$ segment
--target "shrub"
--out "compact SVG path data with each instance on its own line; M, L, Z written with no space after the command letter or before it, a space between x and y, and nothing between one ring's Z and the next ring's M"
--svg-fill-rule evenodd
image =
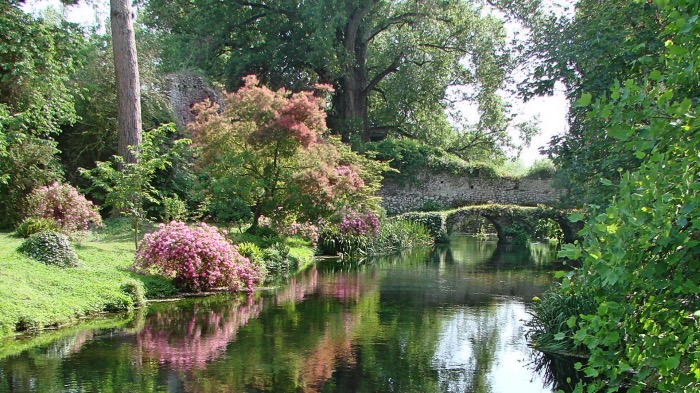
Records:
M421 224L427 228L431 236L435 242L442 243L450 242L448 237L446 221L447 217L444 212L412 212L399 215L400 219L411 221Z
M126 295L132 300L133 307L140 308L146 306L145 286L139 281L131 279L120 286L121 291Z
M79 231L88 229L90 223L98 226L102 226L102 220L98 212L98 208L89 201L72 186L67 184L60 184L55 182L48 186L38 188L31 192L27 199L27 203L26 212L29 217L52 219L56 221L62 232L70 234Z
M30 236L40 232L50 231L51 232L56 232L60 229L56 221L51 219L43 218L33 218L31 217L24 220L16 229L16 233L19 237L26 238L30 237Z
M556 174L556 169L553 164L551 160L547 159L540 160L536 160L532 165L527 171L524 177L532 179L538 178L545 179L550 179Z
M343 235L370 235L375 236L379 234L380 224L379 218L373 212L369 211L362 213L352 211L342 214L340 223L339 223L338 227Z
M61 233L45 231L33 235L23 242L18 249L19 252L45 264L61 267L77 267L79 264L79 259L68 238Z
M175 285L182 289L196 291L200 291L225 286L232 290L252 290L262 279L261 269L242 256L232 244L215 228L202 223L198 227L191 228L181 222L174 221L167 225L160 223L159 230L145 236L138 249L133 270L144 272L150 269L169 277L174 277Z
M252 263L260 268L261 268L261 273L264 278L268 273L265 261L265 255L263 251L254 243L250 242L243 242L238 245L237 250L241 256L245 257ZM265 280L262 278L261 282Z
M187 204L176 195L172 197L166 197L162 199L163 207L163 219L166 221L176 220L177 221L184 221L187 217Z
M268 272L274 273L289 272L297 267L296 265L297 261L289 258L289 247L282 243L275 243L262 251L265 262L265 266Z

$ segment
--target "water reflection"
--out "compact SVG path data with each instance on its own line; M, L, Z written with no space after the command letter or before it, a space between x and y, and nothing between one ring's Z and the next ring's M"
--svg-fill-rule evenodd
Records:
M293 277L280 289L240 298L223 296L152 305L144 316L125 326L84 330L69 340L60 340L0 360L0 391L82 391L257 392L532 392L551 391L528 364L529 351L524 338L525 301L538 294L551 282L548 250L533 248L522 250L510 249L496 243L459 239L450 247L418 250L398 256L379 258L360 266L332 262L321 263Z

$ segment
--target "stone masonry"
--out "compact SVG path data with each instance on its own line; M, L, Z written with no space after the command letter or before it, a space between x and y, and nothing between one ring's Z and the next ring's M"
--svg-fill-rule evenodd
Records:
M559 196L559 192L551 186L551 179L527 179L487 178L471 177L460 175L437 173L427 171L417 175L415 179L404 181L403 185L392 179L385 179L380 194L383 198L382 206L392 215L412 211L420 210L428 206L435 206L446 209L470 205L490 203L523 205L528 206L534 206L538 204L553 204Z

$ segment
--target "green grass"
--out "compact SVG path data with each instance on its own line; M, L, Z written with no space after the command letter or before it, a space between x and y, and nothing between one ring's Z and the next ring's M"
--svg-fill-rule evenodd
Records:
M82 265L76 268L62 268L44 265L15 251L24 240L13 237L10 233L0 233L0 327L0 336L11 334L16 331L31 330L39 330L49 327L58 327L74 323L84 317L107 311L130 310L133 306L133 299L121 290L121 285L136 279L142 281L146 289L146 293L152 297L171 294L175 288L162 278L137 275L129 270L134 256L134 247L131 239L102 233L97 236L91 236L80 244L74 245Z
M141 275L130 271L134 256L133 233L121 220L109 220L106 228L88 236L79 244L74 245L81 263L78 268L63 268L48 266L23 255L16 251L24 239L14 237L12 233L0 233L0 314L0 337L11 335L19 331L35 331L74 324L84 318L106 312L133 310L134 299L123 291L122 284L137 281L142 282L147 299L174 297L178 292L167 278ZM297 262L296 266L302 268L313 262L314 252L308 243L296 238L288 238L289 258ZM266 244L269 240L237 232L238 238L233 239L237 243L243 240Z

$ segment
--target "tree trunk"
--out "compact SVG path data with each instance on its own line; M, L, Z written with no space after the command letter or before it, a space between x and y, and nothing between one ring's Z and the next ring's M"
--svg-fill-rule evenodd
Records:
M344 63L344 70L338 95L338 113L342 128L342 138L344 142L349 142L352 133L359 131L363 141L369 141L368 90L368 77L367 60L368 38L367 33L363 26L363 19L369 11L369 6L363 8L350 10L350 16L344 30L344 45L346 54L349 58Z
M133 17L129 0L110 0L112 39L117 92L118 110L118 152L124 159L126 163L132 163L136 161L136 157L129 151L128 147L140 144L142 127L141 116L140 87L133 21Z

